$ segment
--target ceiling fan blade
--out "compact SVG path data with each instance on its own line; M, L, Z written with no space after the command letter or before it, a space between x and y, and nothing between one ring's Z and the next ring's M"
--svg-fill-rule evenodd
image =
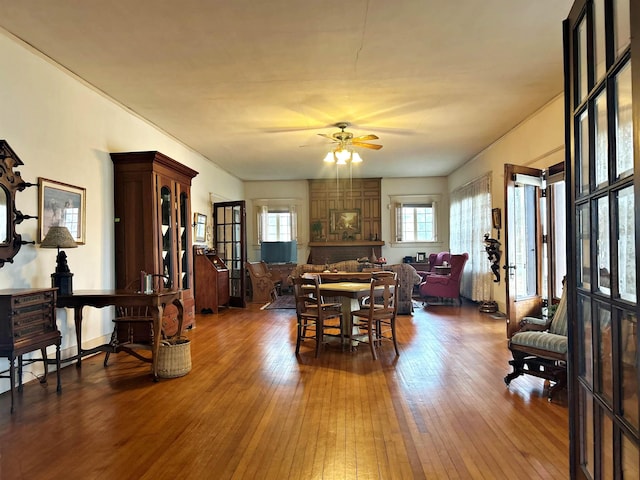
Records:
M368 135L364 135L356 137L353 138L353 141L358 141L375 140L379 139L379 137L373 134L366 134Z
M318 135L326 138L335 142L339 141L333 137L333 136L329 134L319 133Z
M358 142L354 141L350 143L354 146L366 148L377 150L381 149L383 147L382 145L366 143Z

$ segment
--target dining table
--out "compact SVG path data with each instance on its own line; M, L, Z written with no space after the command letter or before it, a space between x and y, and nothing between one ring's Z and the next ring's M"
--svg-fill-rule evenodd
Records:
M370 281L352 282L354 281L345 281L343 282L321 283L319 287L323 297L339 297L341 300L341 306L343 317L343 328L342 335L347 339L353 328L352 325L351 312L360 308L360 300L370 295L370 290L371 286Z

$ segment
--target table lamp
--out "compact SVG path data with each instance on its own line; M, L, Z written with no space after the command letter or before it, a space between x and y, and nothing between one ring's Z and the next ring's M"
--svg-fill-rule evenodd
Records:
M51 274L51 283L52 287L58 287L58 295L72 295L73 291L72 286L72 281L73 273L71 273L67 262L67 258L65 252L60 250L60 248L76 248L77 244L68 229L63 226L51 226L48 231L40 246L43 248L57 248L58 252L56 262L56 268L55 272Z

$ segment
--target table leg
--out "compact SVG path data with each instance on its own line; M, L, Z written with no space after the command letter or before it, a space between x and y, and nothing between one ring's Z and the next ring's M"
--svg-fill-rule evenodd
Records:
M77 347L77 359L76 368L80 368L82 359L82 330L83 312L82 314L83 306L78 306L74 308L74 319L76 335Z
M161 304L157 306L152 308L153 318L153 335L152 358L152 371L153 381L156 382L158 381L157 369L157 362L162 334L162 321L164 306Z
M351 312L359 308L359 303L358 299L351 298L345 297L341 297L341 308L343 316L343 337L346 339L350 338L350 331L353 335L353 326L352 321Z

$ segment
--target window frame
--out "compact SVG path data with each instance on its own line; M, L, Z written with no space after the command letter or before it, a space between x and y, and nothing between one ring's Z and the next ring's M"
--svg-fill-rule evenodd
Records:
M438 244L443 241L439 238L438 220L440 213L439 208L441 195L427 194L425 195L396 195L390 196L390 210L391 216L390 220L391 232L391 240L389 244L399 246L422 246ZM402 237L401 233L402 229L401 225L402 221L401 209L404 207L429 207L433 210L432 215L432 219L433 240L412 240L408 241L400 239Z

